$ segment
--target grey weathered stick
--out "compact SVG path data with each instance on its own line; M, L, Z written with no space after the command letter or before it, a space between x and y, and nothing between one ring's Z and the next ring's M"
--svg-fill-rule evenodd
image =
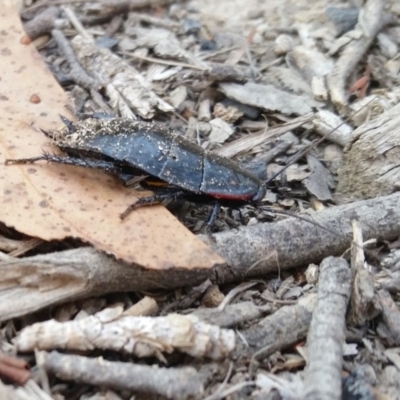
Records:
M179 368L161 368L156 366L136 365L132 363L114 362L107 361L102 358L93 359L74 355L66 355L56 352L47 353L42 351L43 359L43 366L49 372L54 374L61 379L84 383L92 385L98 385L112 388L120 390L127 390L144 393L149 393L162 396L171 399L186 399L203 394L204 389L204 384L205 376L200 375L193 367Z
M400 345L400 311L393 300L390 294L385 290L380 290L378 294L382 311L383 320L387 327L391 335L397 346Z
M337 61L333 71L328 76L327 81L332 102L340 109L346 106L347 102L345 91L346 81L350 74L352 72L373 42L383 25L383 18L384 0L368 0L365 5L359 16L359 21L353 36L357 33L358 37L353 39L346 47Z
M71 68L70 77L73 80L79 85L85 88L91 89L93 88L97 90L100 89L104 82L101 82L88 75L88 74L82 67L77 59L75 54L68 41L60 30L54 29L51 32L53 37L57 44L60 52L65 56Z
M329 257L321 263L317 303L315 307L307 339L308 359L305 380L305 393L302 399L313 400L341 400L341 386L342 356L343 341L345 337L345 315L351 291L351 271L347 263L344 259Z
M242 333L250 347L250 351L253 352L256 359L261 359L267 357L275 352L294 344L299 341L305 339L308 331L314 307L316 302L316 298L315 294L311 294L306 297L299 300L298 304L291 306L285 306L281 308L273 314L264 318L258 323Z
M359 221L365 240L373 238L384 240L392 240L398 237L400 229L400 192L388 196L347 204L326 209L306 217L335 232L330 232L305 221L291 218L275 223L265 223L243 228L236 231L223 232L215 234L210 237L204 236L200 237L217 251L227 262L231 268L217 268L215 278L219 282L226 282L264 274L271 271L275 271L318 262L330 255L340 255L350 247L352 239L351 234L351 222L354 218Z

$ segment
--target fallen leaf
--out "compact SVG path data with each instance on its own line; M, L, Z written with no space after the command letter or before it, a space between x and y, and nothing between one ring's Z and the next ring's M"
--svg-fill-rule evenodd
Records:
M333 177L329 170L314 156L309 154L307 157L308 165L311 173L303 182L308 191L322 201L332 200L332 195L329 189L333 189L335 186Z
M128 205L135 201L135 191L124 187L116 178L101 171L62 165L48 165L44 163L5 166L3 160L38 156L44 151L56 151L49 141L37 128L48 130L60 127L59 113L72 118L64 107L68 102L67 96L60 87L33 46L21 43L24 34L17 11L10 3L6 3L0 16L2 24L0 51L3 59L0 82L0 105L2 112L0 122L0 189L3 194L0 200L0 220L8 226L28 235L46 240L61 240L67 237L76 237L124 261L152 269L180 268L184 269L209 268L224 261L179 223L167 210L160 206L151 207L135 210L122 222L118 216ZM31 102L32 95L37 95L41 102Z

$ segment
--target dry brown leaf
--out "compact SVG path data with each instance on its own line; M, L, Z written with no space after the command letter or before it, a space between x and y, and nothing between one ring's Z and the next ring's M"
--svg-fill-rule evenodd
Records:
M0 221L28 235L46 240L59 240L69 237L77 237L122 260L152 269L182 268L186 269L209 268L224 261L179 223L170 213L160 206L136 210L122 223L118 215L135 199L132 189L124 188L118 180L104 172L71 166L38 164L4 166L4 159L34 157L45 151L53 151L50 141L36 127L48 130L60 127L59 113L70 117L64 107L68 101L67 96L59 86L32 45L21 44L21 40L25 35L17 12L10 2L5 4L0 15L2 29L0 51L2 59L0 74L0 105L1 109L0 130L0 190L3 195L0 200ZM41 101L32 102L33 95Z

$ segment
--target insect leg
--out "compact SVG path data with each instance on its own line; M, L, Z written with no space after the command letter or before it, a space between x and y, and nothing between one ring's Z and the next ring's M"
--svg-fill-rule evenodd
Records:
M218 202L216 202L211 212L206 225L207 229L211 229L211 228L214 224L218 216L219 212L221 208L221 204Z
M165 200L174 200L185 195L184 191L177 189L175 190L170 190L164 193L158 193L152 196L146 197L141 198L127 207L124 212L120 214L121 220L125 219L129 214L133 210L138 207L145 206L150 206L157 203L160 203Z
M9 159L5 160L5 165L16 164L28 164L43 160L52 163L72 165L93 168L101 169L108 172L116 173L116 174L120 173L120 168L116 167L113 162L108 161L92 159L82 159L77 157L63 156L54 155L54 154L45 153L41 156L32 158L18 159Z

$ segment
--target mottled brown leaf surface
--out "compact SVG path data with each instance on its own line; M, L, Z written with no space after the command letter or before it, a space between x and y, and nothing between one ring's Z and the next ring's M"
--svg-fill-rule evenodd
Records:
M0 221L28 235L48 240L77 237L120 259L153 269L184 268L209 268L224 261L197 239L166 210L160 206L135 210L127 219L121 222L119 215L135 198L132 189L124 188L118 180L103 172L70 166L39 164L4 166L4 160L8 158L25 158L39 155L44 151L55 151L50 142L37 128L54 129L60 126L59 113L71 117L66 110L67 96L59 86L33 46L20 43L24 34L17 11L5 5L0 12L0 51L1 57L0 74L0 188L2 195L0 199Z

